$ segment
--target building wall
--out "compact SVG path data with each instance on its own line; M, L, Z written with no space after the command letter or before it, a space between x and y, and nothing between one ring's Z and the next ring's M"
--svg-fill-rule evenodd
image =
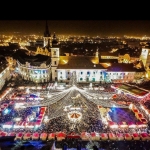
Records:
M140 58L142 61L145 68L148 64L148 62L150 66L150 60L147 59L150 59L150 49L146 48L142 48L142 50Z
M57 69L59 62L59 48L51 48L51 63L52 77L52 81L56 81L57 79Z
M9 67L6 67L0 74L0 91L4 85L6 81L10 80L11 76L10 70Z
M144 73L142 72L138 73L132 72L107 72L107 70L77 70L59 69L57 70L58 76L58 82L69 82L70 78L72 77L72 73L75 72L76 72L77 82L98 82L102 81L103 83L103 81L108 82L116 82L121 83L125 82L129 82L133 81L135 77L142 75L144 75Z
M146 72L136 72L134 76L135 79L138 79L146 76Z
M72 76L73 72L77 73L76 74L77 80L77 82L95 82L104 81L104 77L105 71L103 70L96 70L92 69L94 70L90 69L89 70L83 69L82 70L76 69L78 70L72 69L59 69L58 68L57 73L58 82L65 81L65 82L69 82L69 81Z
M101 55L101 59L118 59L118 56L108 56L104 55L106 56Z
M39 66L30 66L30 64L28 63L24 64L26 65L19 63L21 62L17 61L18 67L18 71L21 75L23 79L35 82L36 83L40 83L49 82L51 77L51 69L50 65L48 66L45 65L47 64L41 64L41 66L37 67Z
M121 83L125 82L129 82L133 81L135 76L135 72L106 72L106 76L105 78L106 82L108 79L108 81L117 82L123 82Z
M118 63L133 63L140 60L140 58L138 57L130 57L130 55L129 54L124 54L126 55L119 55L118 58ZM128 55L128 58L127 56Z

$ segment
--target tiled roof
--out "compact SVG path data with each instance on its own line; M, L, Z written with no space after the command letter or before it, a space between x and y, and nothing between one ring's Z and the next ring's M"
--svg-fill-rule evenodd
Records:
M113 56L118 57L118 54L116 53L104 52L100 52L100 56Z
M97 57L91 56L60 56L59 64L57 69L105 69L102 65L97 62L99 62Z
M112 71L117 72L145 72L145 69L143 68L138 69L134 67L134 64L130 63L131 64L119 63L112 63L111 66L107 67L107 71L110 72L114 72Z
M49 65L51 61L50 57L49 56L41 55L39 54L34 56L30 56L26 54L25 53L23 50L22 52L18 52L18 56L17 59L18 59L20 63L25 64L27 62L31 63L29 64L33 66L38 66L42 64L40 63L46 63L46 65Z
M100 59L99 62L102 63L118 63L118 59Z
M26 46L27 49L31 51L36 51L37 49L37 47L35 46Z

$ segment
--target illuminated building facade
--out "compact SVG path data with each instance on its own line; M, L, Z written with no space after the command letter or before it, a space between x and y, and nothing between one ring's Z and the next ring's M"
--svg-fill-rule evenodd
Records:
M86 56L88 57L82 56L60 56L60 60L57 69L57 77L59 82L69 82L70 79L74 72L76 74L77 82L95 82L104 81L104 75L106 71L106 69L100 64L99 63L99 58L95 56Z
M133 63L128 64L122 63L114 64L116 63L112 64L108 67L107 68L106 77L105 75L106 80L113 82L121 83L128 82L132 82L133 80L138 78L140 74L141 76L139 77L145 76L145 69L143 67L139 68L136 68Z
M141 57L140 55L140 60L142 60L144 66L147 72L146 75L147 78L150 78L150 49L148 48L142 48Z
M142 50L140 58L142 60L145 67L145 68L149 68L150 64L150 49L148 48L142 48Z
M116 52L118 53L113 52L115 53L103 52L101 52L100 55L101 60L110 59L114 60L118 60L118 63L134 63L136 61L140 60L139 56L137 54L133 56L129 53L123 53L125 52L121 53Z
M97 57L97 53L96 52L96 56L86 56L88 57L82 56L60 56L60 60L57 69L57 77L59 82L69 82L72 76L74 72L76 74L77 82L97 82L106 80L104 74L105 76L106 69L100 64L99 63L99 57Z
M15 70L14 69L16 65L16 59L14 59L14 58L10 56L6 56L5 58L9 65L9 69L11 70Z
M50 56L50 50L49 52L48 48L44 47L46 48L42 48L38 47L35 53L35 54L39 54L43 55Z
M138 57L134 56L136 57L131 57L130 54L127 54L123 55L119 55L118 58L118 63L134 63L135 61L139 61L141 59L137 56Z
M58 81L61 82L69 82L71 77L73 74L74 73L75 73L77 78L77 82L97 82L104 81L104 70L102 69L98 70L100 69L81 69L83 70L77 69L66 69L68 70L62 69L58 69Z
M74 72L76 75L77 82L118 82L116 83L125 82L130 82L132 81L140 75L145 75L145 69L143 68L136 68L133 63L128 64L122 63L109 63L109 65L106 64L108 63L98 63L99 58L95 56L91 57L79 56L60 56L60 59L59 64L57 69L58 81L61 82L69 82L70 79Z
M20 54L17 61L18 71L24 80L27 80L32 81L36 83L40 83L49 82L51 78L51 61L50 57L41 55L31 56L29 56L22 52L22 54Z
M0 68L0 91L4 85L6 81L10 80L11 76L10 70L7 62L5 61L1 61Z

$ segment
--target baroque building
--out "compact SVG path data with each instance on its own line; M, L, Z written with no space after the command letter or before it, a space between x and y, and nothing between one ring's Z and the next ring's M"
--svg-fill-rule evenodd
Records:
M49 56L40 55L40 54L33 56L28 55L24 52L20 51L18 51L17 61L18 71L24 80L28 80L32 81L36 83L49 82L51 77L51 61Z

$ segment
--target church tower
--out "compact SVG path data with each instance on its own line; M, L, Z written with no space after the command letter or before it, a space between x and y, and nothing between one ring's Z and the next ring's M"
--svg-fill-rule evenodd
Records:
M48 50L51 46L51 35L48 28L48 23L46 19L46 24L45 28L44 37L43 36L44 40L44 45L43 46L48 48Z
M52 47L50 48L51 50L51 65L52 77L52 81L56 81L57 79L57 69L59 62L59 58L60 54L59 53L58 40L57 40L55 32L54 33L52 41Z

